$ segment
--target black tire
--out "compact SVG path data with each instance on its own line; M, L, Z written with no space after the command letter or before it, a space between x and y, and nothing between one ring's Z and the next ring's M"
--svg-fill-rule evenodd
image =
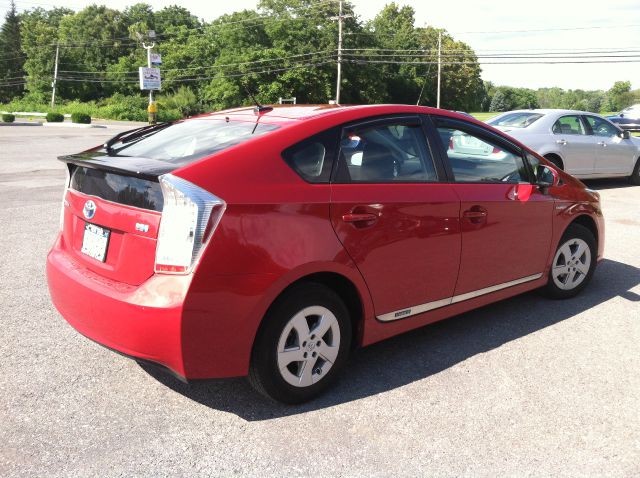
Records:
M638 158L634 169L632 174L629 178L629 182L633 185L640 185L640 158Z
M285 292L271 307L265 316L254 344L248 378L252 386L263 395L273 400L289 404L298 404L315 398L329 387L335 380L348 357L351 341L351 322L348 309L338 295L331 289L321 284L312 282L304 282L294 286ZM324 376L320 377L317 382L307 386L295 386L287 382L278 366L278 346L285 329L294 316L308 307L313 306L324 307L330 311L337 320L339 331L339 340L337 356ZM323 371L313 363L310 367L312 374ZM298 368L302 362L291 362ZM313 332L313 324L311 324L309 333ZM300 350L306 350L299 344ZM322 360L319 354L317 360ZM326 334L322 339L327 339Z
M564 233L558 245L552 261L546 288L546 292L548 296L554 299L565 299L576 296L585 288L592 278L597 262L597 245L596 240L592 232L585 227L579 224L571 224ZM560 287L554 278L554 269L557 260L562 264L565 262L561 256L565 256L560 251L563 246L568 245L572 242L576 242L583 241L588 245L590 257L588 271L576 286L568 289ZM576 268L575 266L570 273L575 274ZM563 275L568 282L571 279ZM561 278L557 278L558 282L561 282Z
M564 166L561 158L558 156L554 154L550 154L543 157L554 165L560 170L564 170Z

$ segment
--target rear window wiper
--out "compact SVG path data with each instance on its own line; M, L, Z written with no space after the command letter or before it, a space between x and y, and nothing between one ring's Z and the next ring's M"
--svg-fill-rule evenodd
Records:
M122 132L116 135L103 144L108 154L113 153L113 145L119 142L124 144L151 133L154 133L172 125L174 122L166 122L147 126L146 126Z

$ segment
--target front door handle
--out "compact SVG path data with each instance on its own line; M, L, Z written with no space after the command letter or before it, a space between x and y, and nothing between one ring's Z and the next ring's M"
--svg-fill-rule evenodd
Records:
M376 221L379 217L375 214L371 213L347 213L342 216L342 221L349 223L364 223Z
M557 140L556 143L560 145L566 145L568 142L564 139L559 139L561 140Z
M603 147L607 147L607 143L603 141L597 143L598 145Z

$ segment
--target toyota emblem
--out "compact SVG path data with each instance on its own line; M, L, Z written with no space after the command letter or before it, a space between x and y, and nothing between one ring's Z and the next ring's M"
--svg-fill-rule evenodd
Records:
M87 200L89 201L86 201L83 208L83 212L84 216L88 219L92 219L94 216L97 208L95 203L91 200Z

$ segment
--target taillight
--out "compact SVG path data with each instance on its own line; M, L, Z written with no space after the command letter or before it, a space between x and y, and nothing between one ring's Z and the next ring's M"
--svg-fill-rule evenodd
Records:
M212 236L226 208L226 204L223 200L185 180L167 173L159 178L164 200L162 215L158 236L156 252L155 271L159 273L180 274L186 274L191 272L197 263L208 241Z
M68 204L66 197L70 182L70 176L69 165L65 164L66 175L65 184L61 206L60 216L59 221L59 230L62 231L64 227L65 208L69 205Z
M449 150L454 150L454 143L452 135L449 140Z
M492 154L499 154L503 151L500 148L496 147L494 147L492 151Z

